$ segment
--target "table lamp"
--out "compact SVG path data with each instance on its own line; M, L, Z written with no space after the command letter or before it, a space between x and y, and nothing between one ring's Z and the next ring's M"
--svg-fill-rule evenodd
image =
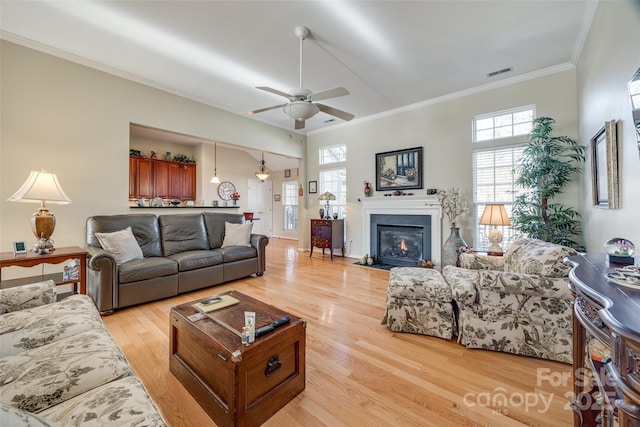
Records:
M328 219L330 217L329 208L329 201L336 200L336 196L333 194L327 191L327 192L323 193L319 196L319 200L323 201L327 201L326 202L324 213Z
M481 225L494 225L493 229L490 230L489 237L491 244L487 252L488 255L499 256L503 256L503 251L500 244L503 240L503 234L496 226L503 226L511 224L504 205L502 204L487 204L485 207L479 223Z
M55 204L68 204L72 202L62 189L55 174L44 171L32 171L26 181L7 201L34 203L40 203L41 205L37 212L34 213L31 220L32 229L37 239L38 239L33 248L33 252L49 252L55 249L51 237L55 228L55 217L47 208L46 203Z

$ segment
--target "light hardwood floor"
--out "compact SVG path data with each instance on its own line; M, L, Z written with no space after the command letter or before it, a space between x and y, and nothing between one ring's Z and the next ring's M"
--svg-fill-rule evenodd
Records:
M309 253L297 252L297 242L273 238L267 248L267 271L263 277L254 277L156 302L121 310L102 318L171 427L205 427L215 425L198 404L169 371L169 311L172 306L232 289L238 290L307 320L306 389L292 401L266 422L266 426L520 426L572 426L572 411L567 407L571 391L570 365L495 352L467 349L455 342L427 336L393 333L380 324L384 312L388 271L354 265L355 259L334 257L334 261L318 252L310 258Z

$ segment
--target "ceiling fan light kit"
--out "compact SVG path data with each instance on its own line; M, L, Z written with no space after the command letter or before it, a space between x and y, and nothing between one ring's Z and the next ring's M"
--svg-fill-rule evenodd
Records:
M294 32L300 42L300 65L299 76L300 74L299 88L294 89L287 93L268 87L256 87L259 89L287 98L290 102L247 112L251 115L283 107L285 113L294 120L296 130L305 128L305 121L313 117L321 111L347 121L353 120L354 115L336 108L315 102L321 100L347 95L350 93L344 87L340 87L316 93L303 87L303 41L309 36L309 29L303 26L297 26Z

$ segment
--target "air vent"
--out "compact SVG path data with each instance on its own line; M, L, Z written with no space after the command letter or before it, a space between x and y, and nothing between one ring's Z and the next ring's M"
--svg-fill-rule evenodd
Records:
M505 73L512 71L512 68L510 67L488 73L487 76L488 77L492 77Z

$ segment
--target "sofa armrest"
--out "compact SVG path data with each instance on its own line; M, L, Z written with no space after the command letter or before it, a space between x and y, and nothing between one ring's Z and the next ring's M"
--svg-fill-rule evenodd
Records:
M47 280L26 285L17 286L12 288L0 289L0 314L2 314L43 305L52 303L56 301L57 294L56 289L56 284L54 280Z
M268 237L264 235L252 233L250 240L251 244L257 251L258 264L258 268L257 275L259 276L263 275L266 270L266 247L269 242Z
M572 296L568 286L569 281L568 278L555 278L533 274L527 274L498 271L482 270L478 272L479 276L478 287L483 290L506 294L514 294L571 300Z
M88 253L87 264L87 293L94 301L97 307L100 312L106 312L112 310L117 306L118 294L118 266L114 257L108 252L101 248L93 246L87 246L86 249Z
M482 255L471 253L461 253L459 259L460 267L468 269L479 270L495 270L504 271L505 262L504 257Z
M448 265L443 268L442 275L451 288L453 298L460 307L470 307L478 302L478 294L476 286L478 282L478 271Z

